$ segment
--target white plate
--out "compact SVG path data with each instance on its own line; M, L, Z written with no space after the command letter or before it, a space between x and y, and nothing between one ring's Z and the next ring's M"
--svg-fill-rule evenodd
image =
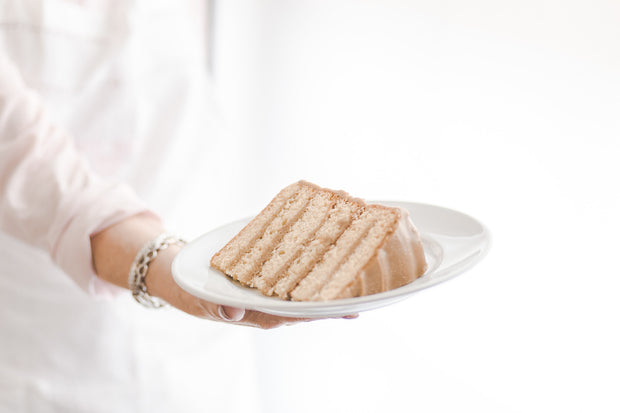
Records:
M229 277L209 266L210 258L249 222L250 218L239 220L218 228L203 235L183 248L173 262L172 271L174 279L184 290L209 302L255 310L275 315L297 317L334 317L366 311L391 304L408 297L420 290L447 280L467 270L484 257L490 246L490 235L485 226L471 217L462 213L441 207L419 203L376 201L376 203L392 206L401 206L408 210L414 223L420 232L428 265L428 269L424 275L408 285L389 291L368 296L335 300L324 302L292 302L262 295L258 290L243 286Z

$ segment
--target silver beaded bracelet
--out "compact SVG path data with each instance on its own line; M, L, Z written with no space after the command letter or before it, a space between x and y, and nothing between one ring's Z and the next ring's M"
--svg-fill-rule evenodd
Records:
M166 302L149 294L146 285L145 280L147 273L149 264L156 258L160 251L164 250L171 245L176 244L182 245L187 242L174 235L166 233L162 233L154 239L146 243L138 253L133 262L129 273L128 284L136 301L148 308L160 308L166 306Z

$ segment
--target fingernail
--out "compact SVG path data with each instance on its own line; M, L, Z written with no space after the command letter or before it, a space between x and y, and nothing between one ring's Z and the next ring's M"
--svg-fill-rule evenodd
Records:
M225 320L234 322L242 320L245 314L245 309L233 307L225 306L219 306L218 312L221 318Z

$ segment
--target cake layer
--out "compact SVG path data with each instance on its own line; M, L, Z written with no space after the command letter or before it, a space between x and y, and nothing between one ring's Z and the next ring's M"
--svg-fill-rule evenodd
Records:
M274 249L300 215L304 212L305 208L314 192L312 188L306 187L301 187L299 192L288 199L280 211L275 217L267 226L262 235L255 241L253 246L245 253L230 271L230 275L235 279L248 284L259 271Z
M332 208L336 202L336 197L328 193L318 192L311 200L300 219L293 224L288 233L286 233L278 246L273 251L269 259L263 266L258 274L252 279L251 284L255 287L259 289L264 293L269 295L274 285L297 257L301 254L305 245L314 238L315 234L327 219Z
M355 249L377 221L369 211L365 211L349 226L337 241L335 245L327 251L322 259L291 293L292 299L300 301L310 300L328 282L330 278Z
M262 234L267 226L281 210L287 200L299 190L299 186L291 185L282 190L251 222L217 253L211 258L211 265L224 271L234 265L240 257Z
M346 259L338 269L332 275L327 283L322 288L315 291L310 299L315 301L318 300L330 300L341 296L344 290L355 282L359 275L360 269L364 267L375 254L383 242L389 232L391 232L399 216L391 210L380 208L374 209L375 222L366 235L353 252L346 257Z
M212 258L211 265L244 284L258 288L265 295L277 295L283 299L304 300L327 300L372 294L401 286L422 275L426 266L419 236L411 223L405 210L377 205L369 205L340 191L332 191L301 181L282 190L263 211Z
M335 243L350 224L352 220L359 212L360 206L355 203L339 200L334 207L325 223L317 232L314 239L304 247L300 255L292 264L288 269L285 275L278 281L273 290L268 291L271 296L274 292L281 298L288 299L290 293L298 284L312 269L330 247Z

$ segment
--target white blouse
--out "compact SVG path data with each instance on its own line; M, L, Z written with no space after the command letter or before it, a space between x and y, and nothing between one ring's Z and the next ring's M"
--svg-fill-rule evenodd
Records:
M212 136L207 69L206 3L198 0L172 1L2 0L0 10L0 263L0 411L23 412L83 412L258 411L251 335L245 329L192 318L173 309L151 312L134 303L129 294L98 279L92 272L89 235L115 221L148 207L167 220L175 220L174 214L192 207L183 198L183 184L167 179L167 172L181 168L187 176L199 165ZM239 397L230 397L232 388L239 390Z

